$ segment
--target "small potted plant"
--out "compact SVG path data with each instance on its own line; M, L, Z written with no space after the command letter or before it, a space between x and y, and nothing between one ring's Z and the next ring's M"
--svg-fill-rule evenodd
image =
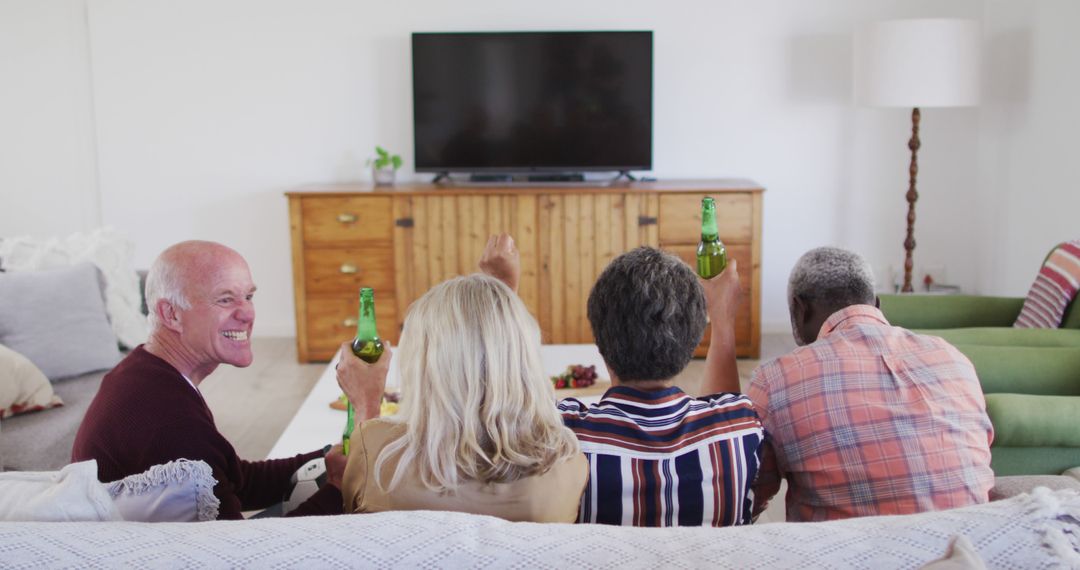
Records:
M387 186L394 185L395 173L402 165L402 158L398 154L391 155L387 150L380 146L376 146L376 157L368 160L367 164L372 166L373 179L376 186Z

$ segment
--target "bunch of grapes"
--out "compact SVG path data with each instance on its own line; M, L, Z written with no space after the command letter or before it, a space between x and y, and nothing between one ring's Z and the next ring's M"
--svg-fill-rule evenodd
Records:
M392 416L397 414L399 410L401 395L397 392L384 392L383 398L380 405L380 416L383 417Z
M552 381L556 389L571 388L585 388L594 385L597 378L595 366L570 365L564 373L552 377Z

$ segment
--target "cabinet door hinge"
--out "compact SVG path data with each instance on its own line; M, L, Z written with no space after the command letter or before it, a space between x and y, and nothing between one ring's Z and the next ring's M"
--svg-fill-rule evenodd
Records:
M639 226L656 225L658 221L658 217L642 216L638 216L638 222Z
M395 225L399 227L410 228L414 226L414 220L410 216L406 218L400 218L395 220Z

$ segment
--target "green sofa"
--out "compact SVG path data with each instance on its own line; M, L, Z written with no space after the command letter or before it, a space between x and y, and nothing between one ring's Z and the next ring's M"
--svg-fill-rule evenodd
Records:
M995 428L995 440L992 447L992 466L996 475L1058 474L1080 464L1080 310L1075 301L1067 308L1062 325L1057 329L1018 329L1012 327L1025 299L960 295L882 295L881 310L893 325L944 338L967 356L976 368L987 403L988 413Z

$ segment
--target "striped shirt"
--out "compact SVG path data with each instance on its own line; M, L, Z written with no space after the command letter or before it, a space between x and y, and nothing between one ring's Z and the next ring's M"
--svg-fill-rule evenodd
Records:
M753 374L749 392L770 436L756 489L758 510L777 492L782 477L790 483L786 500L788 521L817 521L861 516L905 514L985 503L995 478L990 468L990 447L993 431L975 370L968 359L942 339L891 326L879 310L869 305L852 305L833 314L823 324L817 341L759 367Z
M598 404L588 406L575 399L563 399L558 406L565 425L574 431L589 462L590 480L581 501L578 522L641 526L724 526L750 523L753 504L751 488L760 464L763 429L750 400L743 395L726 393L702 398L692 398L676 387L644 392L624 385L609 388Z

